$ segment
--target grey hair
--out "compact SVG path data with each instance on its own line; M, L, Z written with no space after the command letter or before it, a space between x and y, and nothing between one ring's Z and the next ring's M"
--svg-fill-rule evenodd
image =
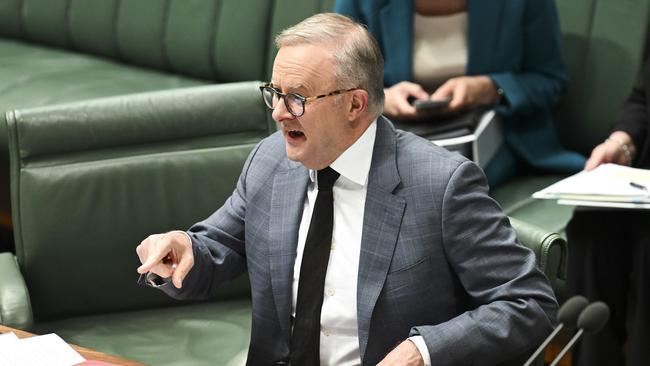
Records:
M366 90L369 95L369 110L376 117L382 113L384 101L383 58L377 42L364 26L342 15L331 13L318 13L283 31L274 39L278 49L284 46L290 46L303 44L322 45L329 47L334 51L335 63L335 76L342 88L360 88Z

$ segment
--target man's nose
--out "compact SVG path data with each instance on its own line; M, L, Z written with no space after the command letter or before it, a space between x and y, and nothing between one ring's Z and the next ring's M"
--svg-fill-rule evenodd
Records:
M272 112L272 118L277 122L282 122L282 121L291 119L295 118L288 110L284 101L285 100L280 100L276 105Z

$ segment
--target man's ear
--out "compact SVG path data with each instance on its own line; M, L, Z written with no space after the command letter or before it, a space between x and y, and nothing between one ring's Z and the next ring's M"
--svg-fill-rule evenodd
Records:
M350 120L354 120L358 118L367 110L368 104L368 92L362 89L358 89L350 92L351 99L350 101L348 115Z

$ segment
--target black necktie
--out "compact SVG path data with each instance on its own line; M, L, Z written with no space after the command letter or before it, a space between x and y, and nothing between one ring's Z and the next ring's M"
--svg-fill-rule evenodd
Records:
M292 366L313 365L319 365L320 320L324 289L324 285L332 239L333 219L333 202L332 187L340 174L328 167L318 172L318 193L314 207L304 248L299 278L296 311L291 342L291 362Z

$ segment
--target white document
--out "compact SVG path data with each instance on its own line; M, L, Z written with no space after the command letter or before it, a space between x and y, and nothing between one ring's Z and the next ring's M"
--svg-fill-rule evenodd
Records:
M19 339L15 334L16 333L10 332L12 333L4 333L0 334L0 346L2 346L4 344L11 344Z
M650 203L638 203L616 202L600 201L578 200L570 200L560 199L556 202L561 205L578 206L598 207L603 208L618 208L641 209L650 209Z
M0 366L40 366L44 365L53 366L71 366L85 361L85 359L74 350L62 339L56 334L45 335L19 339L14 335L13 337L4 335L0 338Z
M616 207L625 208L638 208L643 209L650 208L650 170L634 168L613 164L604 164L589 172L583 171L562 180L532 195L534 198L545 199L557 199L560 204L583 206Z

